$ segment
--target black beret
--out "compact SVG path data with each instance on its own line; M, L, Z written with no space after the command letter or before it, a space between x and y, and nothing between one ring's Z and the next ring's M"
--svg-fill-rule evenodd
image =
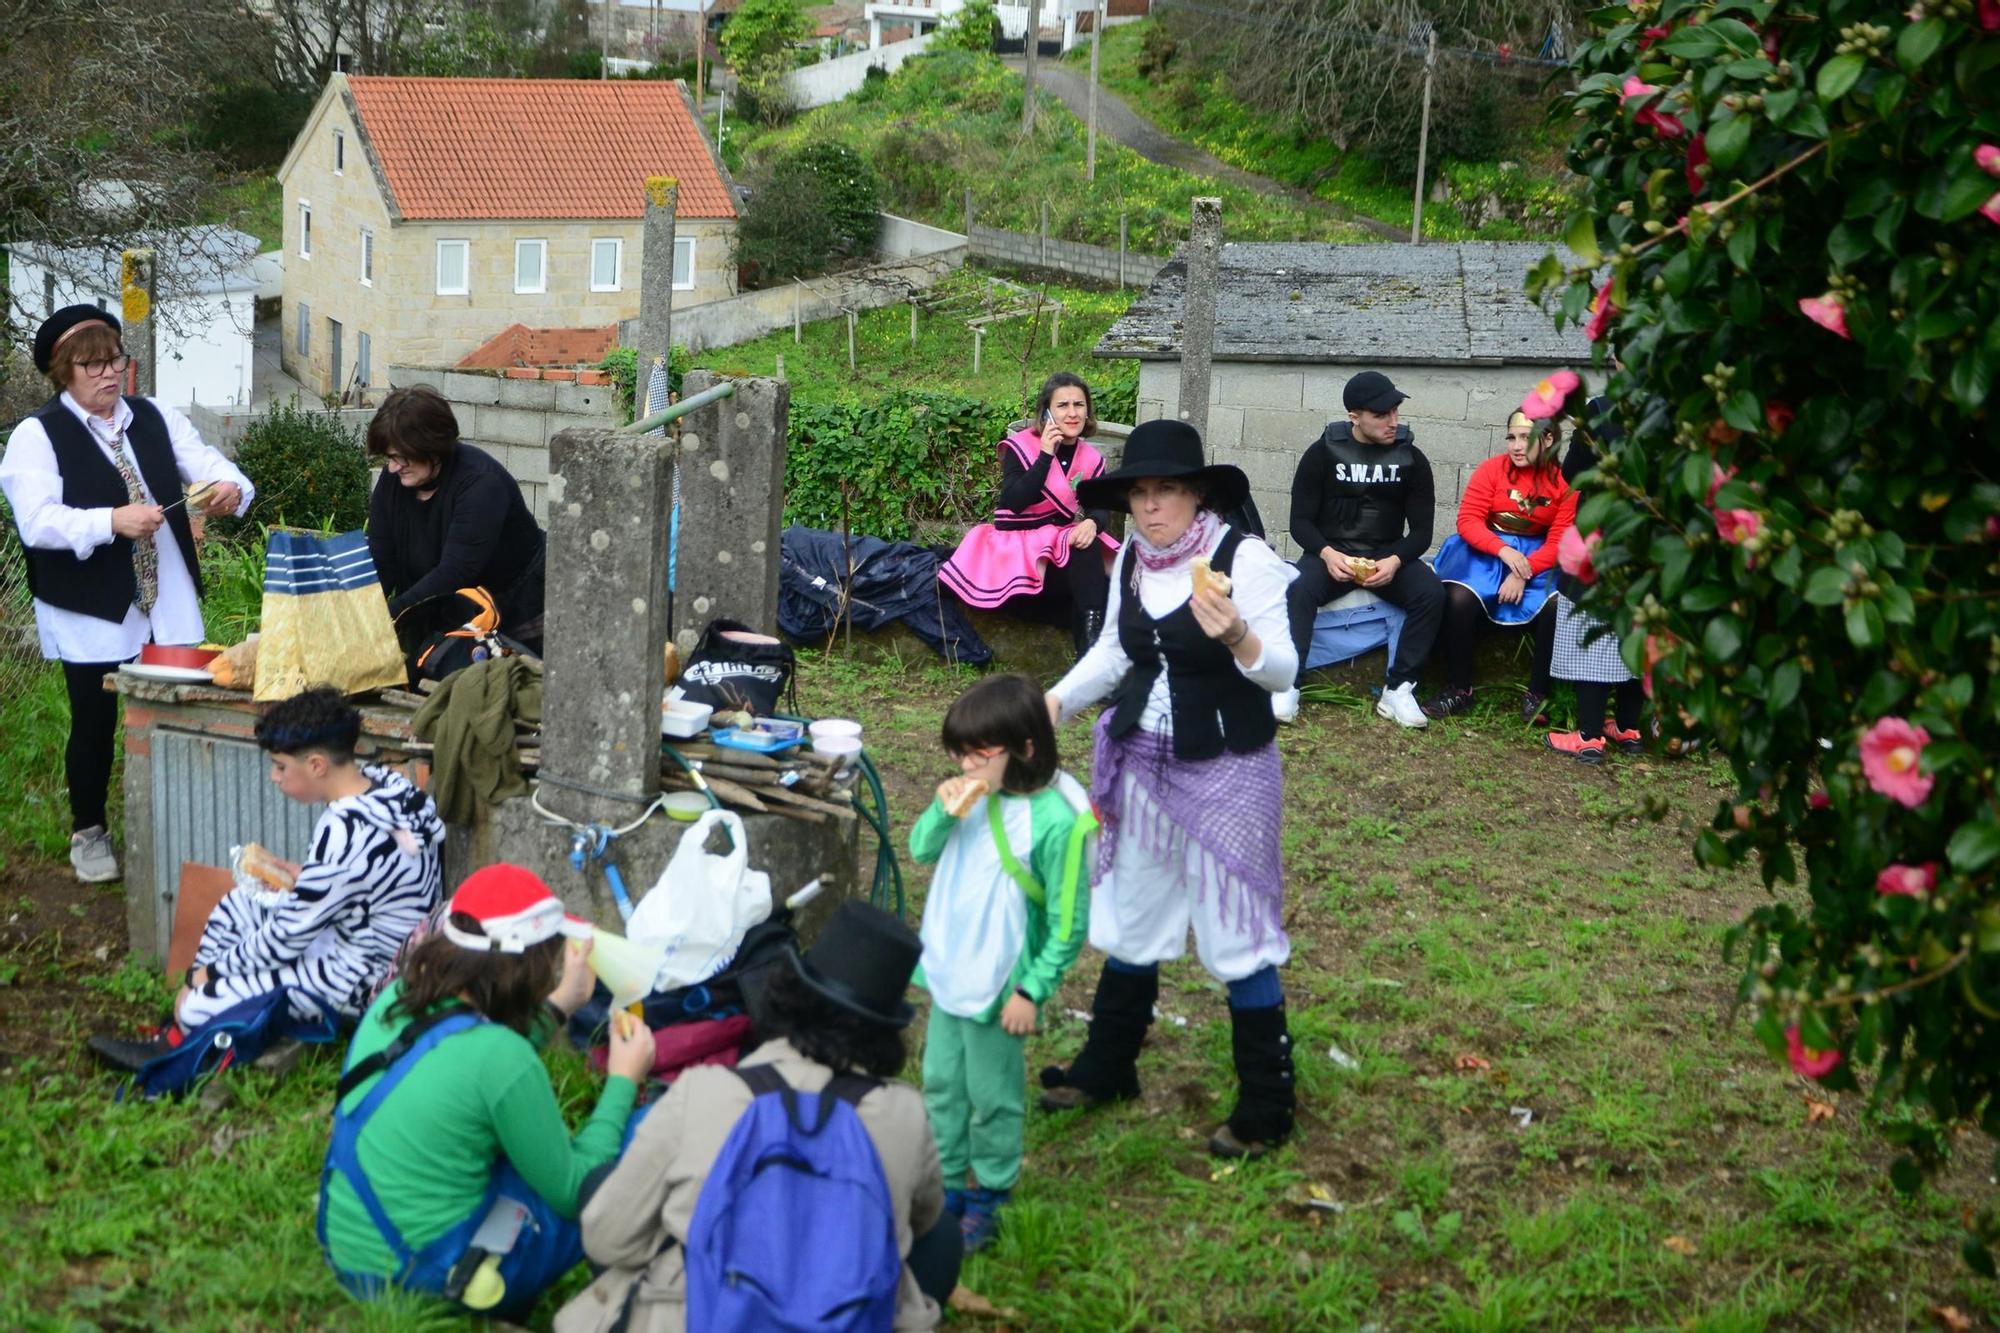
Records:
M95 321L106 324L115 332L122 333L122 327L118 319L107 311L90 304L74 304L56 311L38 329L33 342L32 357L36 369L43 374L48 373L57 342L74 327Z

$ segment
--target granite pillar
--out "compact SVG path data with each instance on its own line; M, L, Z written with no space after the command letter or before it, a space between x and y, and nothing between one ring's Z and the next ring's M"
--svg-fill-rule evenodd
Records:
M1209 411L1211 367L1219 283L1219 253L1221 246L1221 200L1216 197L1197 197L1191 200L1190 234L1186 246L1186 279L1181 347L1179 416L1206 436Z
M681 509L674 635L684 659L691 653L703 627L718 616L741 621L764 633L775 634L784 486L789 385L774 379L736 379L734 395L682 417L679 453ZM708 370L689 371L683 386L683 397L693 397L725 378Z

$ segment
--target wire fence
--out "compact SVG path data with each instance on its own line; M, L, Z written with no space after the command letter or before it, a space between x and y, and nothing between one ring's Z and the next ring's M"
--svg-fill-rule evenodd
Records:
M41 657L32 600L28 591L25 553L17 536L12 514L5 501L0 498L0 704L11 704L25 697L49 669Z

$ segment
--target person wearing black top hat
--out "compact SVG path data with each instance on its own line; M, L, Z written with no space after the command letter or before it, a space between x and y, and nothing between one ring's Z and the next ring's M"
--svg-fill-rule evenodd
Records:
M181 412L153 398L121 395L133 359L123 351L118 319L93 305L72 305L56 311L39 328L32 347L33 362L57 394L16 426L0 459L0 481L22 544L43 657L62 661L71 717L64 762L72 817L71 863L84 882L114 881L121 871L105 822L118 715L117 696L103 689L104 675L134 658L148 642L186 646L202 642L201 581L190 513L242 515L256 490L236 465L206 444Z
M1366 371L1349 378L1342 393L1349 420L1331 423L1300 460L1292 488L1290 531L1300 548L1299 577L1290 588L1289 615L1296 654L1303 671L1318 608L1359 585L1404 610L1407 616L1376 713L1407 728L1424 728L1428 720L1415 698L1415 683L1442 624L1445 589L1423 558L1432 541L1435 491L1431 467L1409 428L1398 423L1399 406L1407 397L1381 372ZM1276 703L1280 718L1289 721L1298 704L1295 687Z
M1182 956L1191 927L1202 966L1228 989L1239 1097L1229 1119L1209 1140L1218 1156L1259 1156L1287 1138L1294 1122L1293 1070L1278 968L1288 961L1280 848L1282 781L1271 698L1297 675L1284 598L1293 572L1266 544L1219 519L1248 495L1247 477L1234 466L1205 464L1199 433L1183 421L1155 420L1134 429L1119 468L1078 488L1083 503L1129 512L1128 541L1114 567L1105 629L1083 660L1054 687L1047 700L1058 723L1107 696L1111 703L1097 723L1090 798L1101 816L1100 851L1090 910L1089 941L1109 955L1097 989L1087 1044L1071 1065L1043 1070L1045 1108L1074 1108L1137 1095L1136 1057L1152 1015L1160 962Z
M893 1324L898 1329L933 1329L956 1281L963 1250L958 1219L947 1213L939 1156L919 1091L895 1078L907 1060L903 1034L915 1015L905 995L923 948L917 936L896 917L858 901L843 902L803 956L793 951L746 986L746 999L760 1043L737 1067L699 1066L685 1071L640 1122L628 1148L582 1209L584 1251L606 1271L557 1313L557 1333L677 1333L686 1325L685 1249L702 1189L727 1140L753 1100L747 1075L774 1073L799 1092L822 1093L837 1075L857 1075L880 1081L854 1104L880 1160L904 1261Z

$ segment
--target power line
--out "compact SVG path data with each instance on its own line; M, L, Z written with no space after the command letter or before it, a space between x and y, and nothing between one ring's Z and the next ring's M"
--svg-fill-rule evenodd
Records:
M1211 16L1233 23L1251 24L1286 32L1328 34L1360 44L1371 45L1421 55L1429 25L1405 39L1375 32L1310 25L1201 3L1197 0L1154 0L1152 8L1156 11L1173 9ZM1436 49L1439 55L1504 67L1568 68L1569 61L1467 48L1451 47L1440 44ZM1542 50L1553 44L1545 39Z

